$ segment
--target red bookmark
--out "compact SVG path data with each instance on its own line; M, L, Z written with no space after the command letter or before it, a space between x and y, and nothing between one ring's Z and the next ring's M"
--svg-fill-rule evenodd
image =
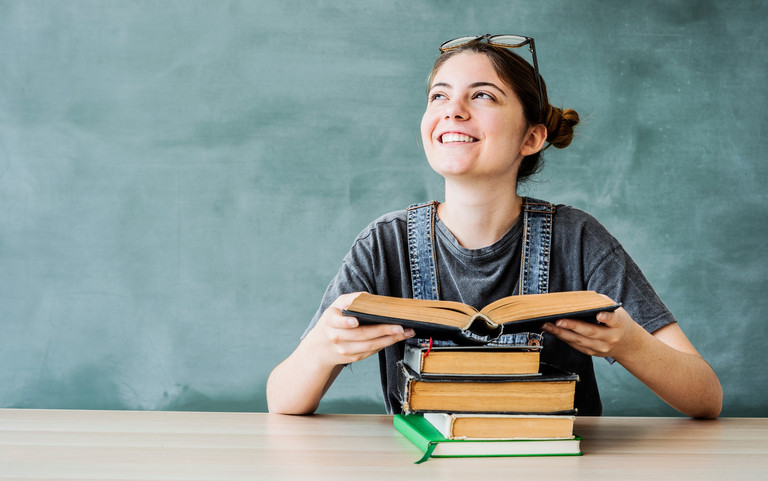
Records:
M433 344L433 339L431 336L429 339L429 345L427 350L424 355L425 358L431 351Z

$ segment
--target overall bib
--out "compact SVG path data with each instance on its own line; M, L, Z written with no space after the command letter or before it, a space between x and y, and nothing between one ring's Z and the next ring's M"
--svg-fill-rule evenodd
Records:
M520 294L530 294L547 293L549 288L549 272L553 218L556 206L547 202L524 197L522 210L523 220L522 251L519 287ZM417 299L440 300L435 243L435 219L438 202L434 201L429 203L412 205L407 209L409 259L413 297ZM542 335L535 333L504 334L491 344L514 345L537 345L541 343ZM454 345L452 341L435 340L434 345Z

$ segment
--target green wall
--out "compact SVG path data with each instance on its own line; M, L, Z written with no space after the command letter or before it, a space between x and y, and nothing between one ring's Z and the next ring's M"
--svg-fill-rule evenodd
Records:
M547 169L525 189L527 194L580 207L594 214L622 241L724 383L726 416L768 416L768 379L762 358L768 333L766 156L759 145L766 133L767 2L433 1L228 1L0 1L0 407L178 410L265 410L265 381L271 368L291 352L356 234L379 214L441 196L441 180L429 170L419 144L418 126L425 103L425 77L442 41L465 34L520 33L536 37L540 67L554 104L577 109L584 120L571 148L547 151ZM675 413L620 367L595 360L608 414L666 415ZM320 409L326 412L382 412L377 363L371 358L344 371Z

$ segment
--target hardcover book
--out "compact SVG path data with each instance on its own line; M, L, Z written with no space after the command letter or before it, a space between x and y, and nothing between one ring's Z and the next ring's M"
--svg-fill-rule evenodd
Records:
M540 439L555 438L568 439L573 438L573 429L575 416L569 415L514 415L442 413L424 413L423 417L433 425L446 439Z
M432 457L465 457L488 456L536 456L581 455L580 444L581 438L577 437L569 439L511 440L490 439L486 440L469 440L447 439L439 431L420 415L395 415L393 421L395 429L403 435L424 454L416 463L421 463Z
M465 375L527 375L538 374L539 368L541 346L496 347L474 346L448 347L435 347L416 345L405 343L403 363L416 373L426 376L431 375L460 376Z
M358 295L343 314L354 317L362 324L397 324L415 329L417 337L452 339L465 344L486 344L505 334L528 331L538 331L544 322L564 318L582 319L596 322L595 315L602 311L612 311L621 306L608 297L592 291L572 291L552 293L509 296L495 301L479 311L472 307L458 302L389 297L365 293Z
M483 376L437 377L419 375L400 361L398 390L402 409L405 414L428 412L530 413L560 414L573 412L575 389L578 376L541 363L540 374L515 376Z

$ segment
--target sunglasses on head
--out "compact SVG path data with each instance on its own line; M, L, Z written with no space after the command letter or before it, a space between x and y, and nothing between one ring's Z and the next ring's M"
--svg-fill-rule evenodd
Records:
M540 74L539 72L534 40L532 37L517 35L494 35L487 34L479 36L466 36L460 37L447 41L440 45L440 51L444 53L449 51L476 41L484 41L490 45L497 47L512 49L522 47L528 44L528 49L531 53L533 61L533 66L536 78L539 94L539 110L543 113L543 92Z

